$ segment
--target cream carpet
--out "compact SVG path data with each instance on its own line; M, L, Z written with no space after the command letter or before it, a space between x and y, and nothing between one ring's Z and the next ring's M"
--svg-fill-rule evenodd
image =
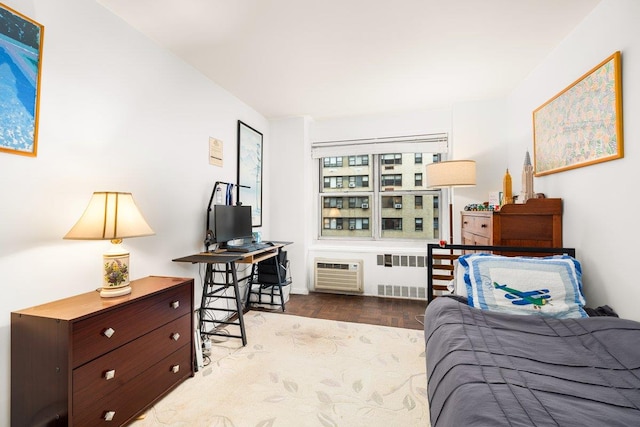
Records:
M145 418L134 422L133 427L161 426L290 427L312 426L329 427L385 426L390 427L429 426L423 331L308 318L278 313L251 311L245 315L248 345L242 348L240 339L233 338L213 346L209 365L201 369L148 411Z

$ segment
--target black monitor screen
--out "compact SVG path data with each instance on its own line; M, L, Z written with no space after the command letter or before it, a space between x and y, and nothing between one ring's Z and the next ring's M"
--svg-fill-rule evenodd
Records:
M214 231L216 243L222 244L237 239L243 239L252 237L252 211L250 206L214 205Z

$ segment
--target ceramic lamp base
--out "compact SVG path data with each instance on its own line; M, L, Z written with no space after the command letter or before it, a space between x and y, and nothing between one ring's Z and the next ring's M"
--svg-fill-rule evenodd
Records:
M128 285L124 286L114 288L114 287L101 288L100 292L100 296L106 298L123 296L131 293L131 286Z
M121 245L121 240L112 240L112 244L110 249L107 253L103 254L103 284L100 293L101 297L115 297L125 295L131 292L129 277L129 252L123 249Z

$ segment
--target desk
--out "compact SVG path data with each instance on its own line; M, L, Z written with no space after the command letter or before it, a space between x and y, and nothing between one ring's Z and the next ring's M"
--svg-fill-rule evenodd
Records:
M273 245L263 249L247 253L223 251L205 252L174 259L172 261L177 262L202 263L207 265L204 279L202 297L199 312L199 318L198 325L201 335L209 335L230 337L242 339L243 347L247 344L243 315L243 308L241 295L239 289L239 281L237 275L236 263L253 264L277 256L280 248L292 242L271 242ZM240 327L240 334L230 334L214 331L205 331L206 323L213 323L229 325L236 325ZM213 320L207 318L207 311L221 311L229 314L228 319L232 318L235 313L237 320ZM220 308L211 306L216 299L228 299L235 300L235 308ZM225 282L215 282L213 273L224 273ZM223 295L229 287L233 287L234 296ZM224 265L224 270L217 270L214 265ZM247 285L251 287L252 274Z

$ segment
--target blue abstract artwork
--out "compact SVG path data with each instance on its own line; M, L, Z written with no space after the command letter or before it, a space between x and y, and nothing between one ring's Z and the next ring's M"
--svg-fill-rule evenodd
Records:
M39 90L42 39L44 30L43 26L0 4L0 151L31 156L35 156L37 151L37 134Z

